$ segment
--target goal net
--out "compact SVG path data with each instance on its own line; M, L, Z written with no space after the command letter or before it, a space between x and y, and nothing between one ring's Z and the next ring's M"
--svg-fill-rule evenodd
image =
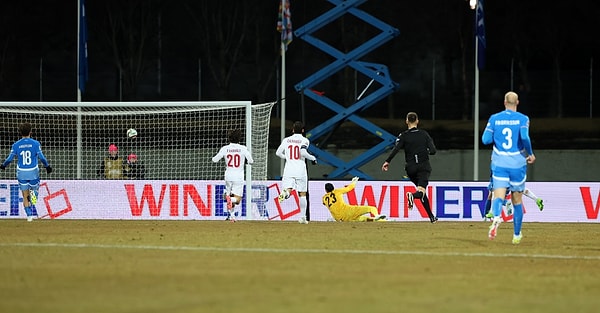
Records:
M104 159L109 157L109 146L114 145L118 150L117 154L124 163L133 153L137 158L137 162L145 167L145 180L223 180L224 166L222 162L214 163L211 159L218 151L221 146L228 144L227 132L238 128L242 133L242 144L249 146L255 162L251 168L251 180L267 180L268 138L271 111L274 103L252 104L247 101L219 102L56 102L0 103L0 158L4 159L8 155L11 145L20 138L17 127L24 122L32 123L32 137L40 142L45 155L55 170L52 174L52 179L106 179L107 168L101 169ZM14 179L14 171L0 171L0 179ZM122 175L113 175L111 179L132 179L126 172ZM137 137L128 137L127 129L136 129Z

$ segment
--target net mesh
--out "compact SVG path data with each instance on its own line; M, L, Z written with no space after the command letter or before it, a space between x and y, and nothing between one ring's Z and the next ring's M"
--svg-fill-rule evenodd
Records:
M106 179L105 172L99 169L109 155L109 146L115 144L118 148L118 156L126 166L129 155L136 154L137 162L145 167L144 179L163 179L218 180L223 179L224 167L223 162L213 163L211 159L218 151L220 147L228 143L227 131L238 128L242 131L242 144L248 145L255 161L252 167L252 180L267 180L268 136L271 111L274 103L251 104L251 116L246 115L246 102L132 103L47 103L39 102L18 104L0 103L0 158L4 159L9 154L11 145L19 139L18 126L25 121L33 125L32 137L40 142L45 155L54 169L51 179ZM14 179L14 171L0 171L0 178ZM251 123L251 146L246 143L246 126ZM127 136L128 129L135 129L139 135L133 138ZM125 171L121 179L134 178Z

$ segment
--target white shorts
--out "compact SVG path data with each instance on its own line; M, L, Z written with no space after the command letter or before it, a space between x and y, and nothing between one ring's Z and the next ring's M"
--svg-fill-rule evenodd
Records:
M225 187L225 192L228 194L232 194L238 196L243 196L244 187L245 185L245 181L226 181Z
M298 192L307 192L307 177L285 177L285 175L282 179L282 185L283 189L286 189L291 188L297 191Z

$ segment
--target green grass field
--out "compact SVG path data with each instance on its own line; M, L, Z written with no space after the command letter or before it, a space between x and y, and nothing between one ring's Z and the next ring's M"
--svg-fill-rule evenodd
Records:
M512 245L512 223L502 224L497 238L491 242L487 237L488 222L439 222L434 225L424 222L350 223L314 222L304 226L294 222L155 221L37 220L31 223L21 220L0 220L0 313L81 312L426 312L598 312L600 304L600 224L523 223L524 238L520 245Z

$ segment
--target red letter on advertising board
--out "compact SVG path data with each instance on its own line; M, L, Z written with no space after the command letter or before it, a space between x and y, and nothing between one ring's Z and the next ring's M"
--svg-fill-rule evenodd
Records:
M388 186L382 186L382 191L379 197L379 202L377 205L375 202L375 198L372 186L370 185L366 185L363 190L361 201L360 205L364 205L373 206L377 208L379 213L381 212L381 208L387 187ZM358 205L356 193L356 188L347 193L348 201L350 205Z
M418 210L421 216L424 217L428 217L427 213L421 201L417 201L415 197L414 205ZM431 209L434 215L435 215L437 211L433 205L433 200L431 196L433 194L432 190L432 186L428 186L427 189L427 193L430 206ZM404 191L403 195L405 195L408 192L414 193L418 191L416 187L412 187L406 186L405 188L404 186ZM408 217L408 204L406 200L406 197L404 196L405 204L404 208L405 216L406 217Z
M596 201L596 205L594 206L592 199L590 188L591 187L580 187L580 189L584 206L588 219L597 219L598 217L599 212L600 208L600 193L599 191L598 196Z
M179 186L175 184L173 184L169 186L170 196L169 194L170 206L170 216L178 216L179 214Z
M399 193L400 187L395 185L391 185L393 186L390 186L390 210L389 217L394 218L400 217L399 216L399 198L400 200ZM381 213L381 208L380 211Z
M161 191L158 204L157 204L154 196L153 191L152 185L148 184L144 185L140 202L138 204L134 186L133 184L126 184L125 187L132 214L132 216L141 216L145 200L148 204L151 217L152 216L160 216L160 213L166 190L166 185L163 184L161 187Z
M201 216L211 216L212 212L211 210L212 204L212 190L211 185L207 185L207 194L208 204L207 206L200 196L197 190L193 185L189 184L185 184L183 187L184 212L184 216L188 216L188 199L191 199L198 209Z
M383 185L382 184L378 202L375 201L375 196L372 185L365 185L361 199L360 205L366 205L375 206L378 210L379 213L382 213L385 205L385 198L388 193L388 186L389 188L389 202L390 208L389 217L399 217L399 186L392 185L392 186ZM347 193L348 201L349 205L358 205L358 202L356 194L356 189L355 189Z
M378 203L375 203L375 199L373 190L372 185L366 185L363 190L363 193L361 201L361 205L365 205L374 206L377 208L379 213L381 213L381 209L383 205L386 192L387 188L387 186L382 186L382 190L379 196L379 200Z

